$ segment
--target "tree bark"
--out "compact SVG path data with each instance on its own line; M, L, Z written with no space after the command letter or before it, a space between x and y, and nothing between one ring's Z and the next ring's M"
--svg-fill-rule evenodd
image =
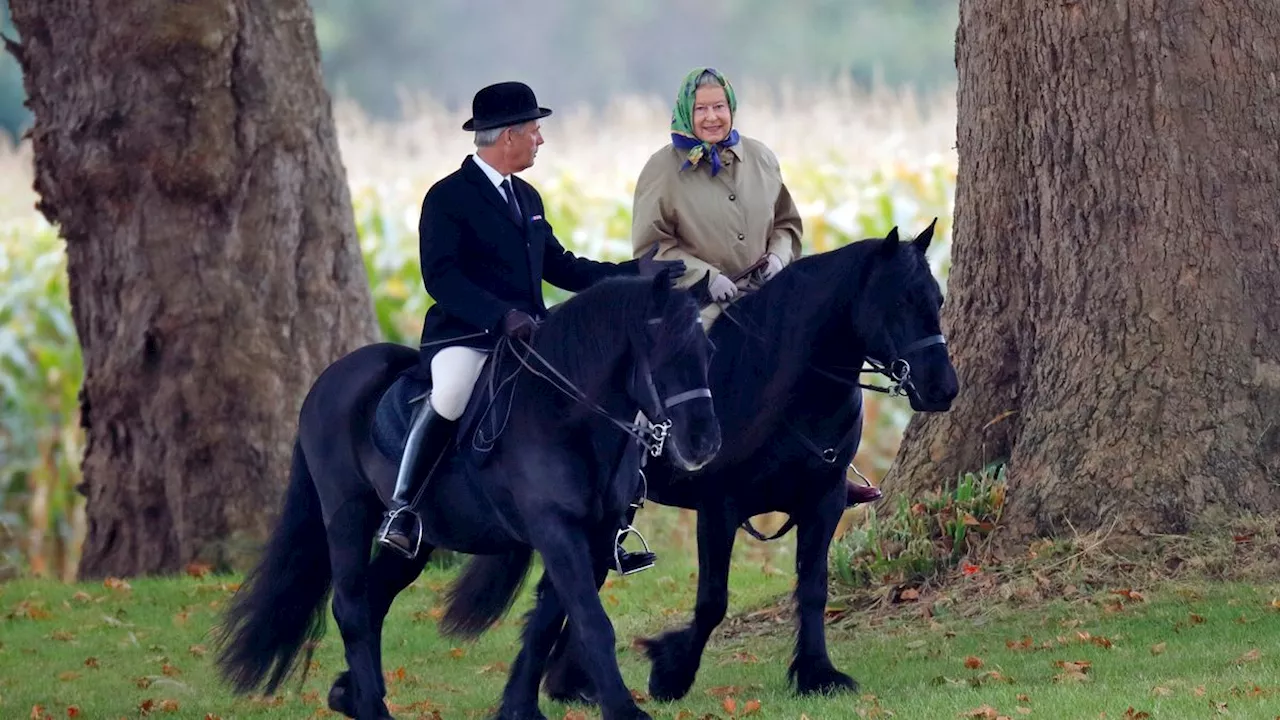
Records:
M327 92L322 85L312 14L306 0L59 0L11 0L13 19L23 42L16 48L35 121L32 131L40 209L66 239L71 302L86 367L80 406L88 441L83 467L89 526L79 573L84 578L173 572L194 559L232 567L269 531L288 472L298 407L309 384L324 365L377 335Z
M1185 532L1205 510L1274 512L1280 504L1280 255L1276 232L1280 218L1280 5L1271 0L1208 3L1192 0L1027 3L1013 0L961 0L957 40L959 165L952 267L943 319L963 388L950 414L912 417L887 486L891 492L917 493L994 461L1007 461L1010 503L1005 514L1013 537L1056 534L1070 523L1078 530Z

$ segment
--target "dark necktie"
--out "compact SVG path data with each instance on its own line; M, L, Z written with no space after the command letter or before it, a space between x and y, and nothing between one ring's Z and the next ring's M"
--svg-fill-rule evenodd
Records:
M512 186L509 179L503 178L501 186L505 194L509 211L513 220L519 225L523 226L523 219L520 212Z

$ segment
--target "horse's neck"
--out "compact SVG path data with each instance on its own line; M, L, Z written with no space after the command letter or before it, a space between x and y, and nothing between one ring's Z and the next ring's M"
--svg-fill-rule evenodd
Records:
M513 413L524 420L526 425L544 436L564 437L568 436L585 440L608 431L619 432L609 422L594 411L591 406L610 417L631 423L638 411L627 393L617 390L625 381L629 358L621 357L614 361L607 376L597 387L593 387L580 378L570 377L564 378L579 391L587 393L588 397L584 400L553 387L546 379L528 376L522 379L528 384L526 392L518 393L513 406ZM554 377L556 386L563 386L565 381Z

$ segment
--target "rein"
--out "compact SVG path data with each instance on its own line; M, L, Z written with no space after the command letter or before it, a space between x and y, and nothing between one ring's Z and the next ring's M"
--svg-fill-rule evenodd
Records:
M708 387L697 388L677 393L663 399L654 382L647 358L642 355L639 359L648 390L661 416L656 422L647 420L643 423L618 420L589 398L585 393L559 371L527 342L521 338L520 342L527 354L535 359L546 369L545 373L529 363L525 357L515 352L515 356L525 370L547 382L551 386L603 418L644 447L652 458L661 456L672 425L666 411L691 400L713 397ZM649 324L656 324L659 320L649 320Z

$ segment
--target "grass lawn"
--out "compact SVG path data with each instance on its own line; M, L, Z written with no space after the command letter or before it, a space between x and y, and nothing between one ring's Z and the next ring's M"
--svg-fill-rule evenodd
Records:
M799 699L784 684L793 627L785 607L776 602L791 589L789 552L793 539L764 556L752 541L740 546L733 574L732 619L714 638L693 691L683 701L643 705L654 717L693 720L740 717L825 719L890 717L926 720L948 718L1280 718L1280 584L1260 586L1227 583L1163 584L1132 594L1102 593L1023 608L998 602L984 607L936 605L932 613L908 611L878 616L851 614L831 626L829 641L835 664L861 681L862 695ZM188 576L163 580L133 579L127 587L23 580L0 585L0 718L135 718L141 716L206 719L335 717L322 706L330 681L343 666L340 639L332 623L304 688L297 689L296 676L282 696L270 699L232 698L213 674L208 634L236 578ZM390 696L400 718L482 718L496 706L508 666L518 648L519 614L528 609L528 588L513 615L474 645L440 638L432 614L452 573L432 569L397 600L384 637ZM618 633L618 652L627 683L642 694L647 688L647 663L631 646L632 640L684 622L694 602L693 564L679 551L665 552L657 569L611 583L603 593ZM543 711L552 719L599 717L592 709L544 702Z

